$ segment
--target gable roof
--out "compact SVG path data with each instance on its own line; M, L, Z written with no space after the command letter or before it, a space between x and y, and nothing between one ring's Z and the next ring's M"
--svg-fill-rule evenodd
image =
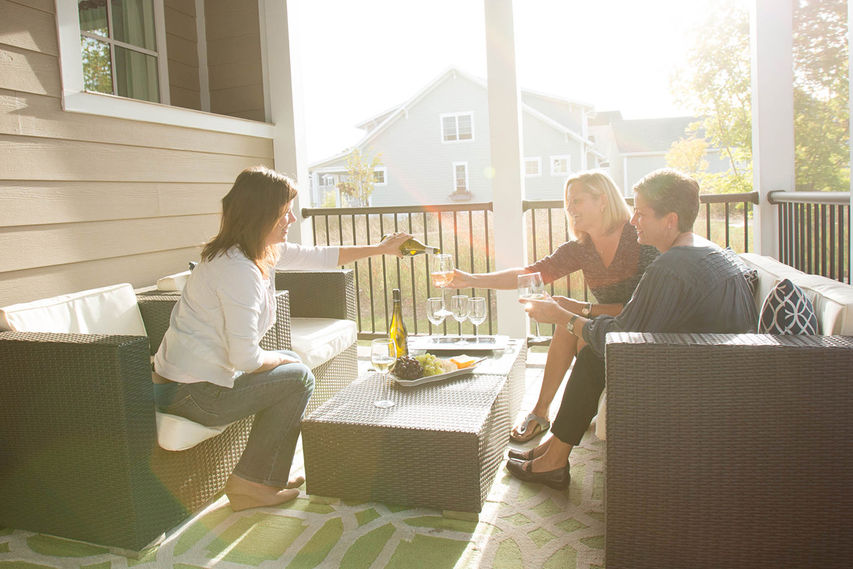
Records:
M412 97L400 105L377 115L358 124L357 128L370 129L354 147L362 147L368 144L400 117L404 117L410 108L415 105L446 80L460 76L487 89L487 85L484 80L471 75L452 66L442 73ZM544 121L554 128L566 134L575 140L591 148L594 144L570 128L534 109L522 101L521 107L524 112ZM526 94L562 103L584 107L592 110L592 105L525 90L521 90L522 98ZM310 165L309 168L313 169L339 160L347 156L352 149L348 148L335 155Z

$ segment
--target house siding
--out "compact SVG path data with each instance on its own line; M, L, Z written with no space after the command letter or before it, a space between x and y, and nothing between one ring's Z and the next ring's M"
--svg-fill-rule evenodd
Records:
M241 169L256 164L273 165L272 140L62 111L54 2L0 0L0 131L0 306L126 281L137 287L153 284L159 276L184 270L188 261L198 258L201 244L218 230L220 201Z

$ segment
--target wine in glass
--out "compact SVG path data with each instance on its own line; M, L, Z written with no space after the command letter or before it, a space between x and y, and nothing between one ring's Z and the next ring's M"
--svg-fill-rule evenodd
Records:
M433 256L435 267L431 273L431 277L433 286L443 289L449 285L453 277L454 265L453 256L449 254L438 254Z
M475 342L479 342L478 326L484 322L487 316L487 312L486 299L482 297L472 297L469 302L469 313L468 318L474 326L475 334Z
M427 299L427 317L429 321L433 326L438 327L445 319L448 314L445 308L444 299L441 297L432 297Z
M380 373L383 380L385 379L389 370L395 361L396 347L392 339L385 337L371 340L371 362L374 368ZM382 408L387 408L396 405L394 401L386 399L374 401L374 406Z
M538 300L546 298L545 288L540 272L526 273L518 275L517 280L518 294L520 299L529 300ZM531 344L538 344L547 343L548 338L541 336L539 329L539 322L534 320L535 325L536 335L527 341Z
M467 319L469 312L469 300L467 296L463 295L454 295L451 297L450 310L451 316L460 324L459 333L459 340L461 341L462 337L461 330L461 323Z

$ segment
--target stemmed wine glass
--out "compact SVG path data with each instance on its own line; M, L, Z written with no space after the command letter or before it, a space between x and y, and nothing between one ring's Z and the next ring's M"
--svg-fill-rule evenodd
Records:
M454 265L453 255L448 254L439 254L432 256L435 263L434 269L431 273L431 277L433 286L443 289L450 283L453 277Z
M478 327L481 324L485 321L487 314L486 299L482 297L472 297L469 302L469 313L468 317L474 327L475 333L475 342L479 342Z
M377 338L371 341L371 362L374 368L380 373L383 380L385 379L390 368L395 361L396 347L392 339L387 337ZM386 400L378 400L374 402L375 407L386 408L395 405L395 401Z
M448 314L446 310L443 297L432 297L427 299L426 311L428 320L433 326L438 327L445 319Z
M546 298L545 288L540 272L519 274L517 278L518 294L520 299L529 300L538 300ZM540 335L538 320L534 320L535 325L536 335L527 340L532 344L546 343L549 339Z
M461 342L462 337L461 330L461 323L467 319L469 312L469 300L467 296L463 295L454 295L451 297L450 312L452 316L460 325L459 339Z

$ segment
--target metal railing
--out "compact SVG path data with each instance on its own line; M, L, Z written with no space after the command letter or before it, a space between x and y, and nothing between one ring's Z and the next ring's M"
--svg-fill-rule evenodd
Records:
M768 193L768 201L778 207L779 260L804 272L822 275L842 282L851 283L850 264L850 233L851 227L850 192L793 192L773 191Z
M408 231L426 243L453 255L457 267L468 272L488 272L494 269L492 202L420 206L333 208L306 208L301 211L303 218L311 219L314 242L318 245L365 245L379 242L383 234L398 231ZM427 321L425 311L426 298L443 294L430 283L431 257L426 254L403 259L369 258L353 263L357 295L358 330L360 339L386 334L391 314L391 290L401 288L404 305L404 316L409 333L474 333L471 323L460 324L449 318L437 328ZM758 192L737 194L701 195L702 208L695 226L697 232L723 246L728 246L738 252L749 251L752 205L758 203ZM522 204L523 215L527 216L528 264L544 257L569 238L562 200L525 200ZM582 274L578 272L551 283L550 293L585 299L590 298ZM479 328L480 333L494 334L497 328L494 291L487 289L467 289L460 294L486 297L489 317ZM543 334L553 330L550 326L539 326Z

